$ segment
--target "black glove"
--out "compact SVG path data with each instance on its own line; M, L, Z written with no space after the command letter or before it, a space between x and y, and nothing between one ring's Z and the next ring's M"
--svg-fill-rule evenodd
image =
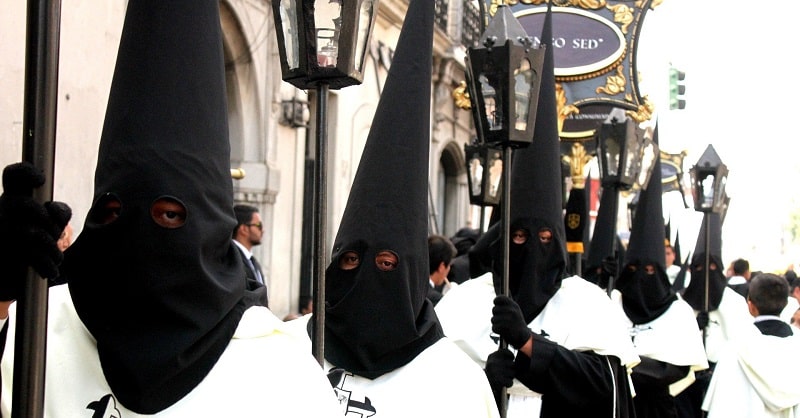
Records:
M493 390L498 390L503 387L509 387L513 384L513 380L515 372L514 359L514 355L507 349L501 349L489 355L486 362L485 371L488 380Z
M708 325L709 321L709 317L708 312L704 312L702 311L697 314L696 319L698 326L699 329L705 329Z
M510 297L500 295L494 299L494 307L492 311L492 331L498 334L509 344L518 349L522 347L531 337L531 332L527 326L520 308Z
M4 191L0 198L0 300L5 301L20 298L28 265L44 278L54 278L58 276L58 266L64 258L56 243L72 216L71 209L66 204L59 202L48 202L42 205L33 198L33 190L43 185L45 180L43 173L30 163L24 162L7 166L3 171L2 183Z
M612 277L616 278L618 275L618 263L616 258L611 256L605 257L602 261L602 274L607 278Z

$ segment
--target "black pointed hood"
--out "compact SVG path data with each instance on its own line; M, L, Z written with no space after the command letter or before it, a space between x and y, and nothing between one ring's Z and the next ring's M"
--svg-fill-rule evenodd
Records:
M672 290L666 273L664 244L665 240L665 228L663 218L661 180L659 176L653 175L645 188L640 191L624 263L615 287L622 293L623 309L630 320L636 325L650 322L667 310L676 297ZM661 159L657 152L652 173L661 173ZM647 266L653 266L654 270L652 274L645 271ZM657 144L657 127L653 139Z
M521 308L526 321L530 321L538 315L558 289L566 273L567 259L564 222L562 212L563 204L561 160L557 123L553 47L547 43L545 52L536 122L532 144L513 153L511 168L510 234L521 229L527 233L527 240L522 244L511 243L509 263L509 284L511 295ZM476 259L486 260L490 256L496 292L501 294L503 271L503 259L502 222L498 222L489 229L476 244L475 251L483 251L484 255L470 253ZM552 16L549 4L540 40L544 42L552 39ZM542 243L538 237L541 230L551 230L552 238L551 243Z
M443 336L431 302L426 299L429 276L427 241L428 221L427 195L430 136L430 113L434 0L411 0L392 63L365 146L333 247L332 260L326 271L325 358L333 364L367 378L375 378L404 365ZM353 270L342 270L340 263L355 256L361 261ZM384 253L395 257L396 264L384 258Z
M154 414L170 406L191 391L209 372L229 342L246 307L257 303L255 295L246 291L243 267L229 236L234 224L225 84L219 4L217 0L129 0L103 129L95 175L94 201L83 230L66 255L63 267L78 315L96 340L103 372L117 399L127 408L142 414Z
M618 253L623 250L620 240L615 234L616 230L617 215L616 210L617 206L618 192L613 188L603 188L601 191L599 207L590 243L587 264L582 276L587 280L598 285L605 290L608 286L608 280L600 275L604 259L614 256L614 249L616 244ZM620 254L619 264L622 264L622 255Z
M711 212L704 216L690 265L691 279L683 294L683 298L696 310L705 311L706 284L705 261L706 253L709 253L709 262L710 268L708 274L708 311L716 310L719 306L727 281L724 272L725 267L722 262L721 251L721 239L722 227L720 214ZM708 231L708 247L706 247L706 231Z

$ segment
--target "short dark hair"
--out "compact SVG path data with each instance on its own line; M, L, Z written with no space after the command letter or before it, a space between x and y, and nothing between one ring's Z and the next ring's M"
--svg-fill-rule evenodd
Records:
M784 277L770 273L762 273L750 280L748 298L755 306L758 310L760 315L779 315L788 303L789 288L788 283Z
M232 232L232 237L235 237L237 229L242 225L246 225L250 223L254 214L259 212L258 208L250 205L242 204L235 204L234 207L234 212L237 222L237 223Z
M445 236L436 234L433 234L428 237L429 264L430 268L429 273L434 273L442 262L449 266L450 264L457 253L455 246L449 238Z
M789 286L790 294L796 287L800 287L800 280L797 275L793 270L787 270L784 275L784 276L787 280L789 284Z
M480 235L478 230L471 228L465 227L458 230L454 236L450 237L451 242L453 243L456 248L457 252L457 256L459 256L467 253L472 246L476 243Z
M740 276L745 274L750 268L749 263L746 259L739 258L734 261L732 265L733 273Z

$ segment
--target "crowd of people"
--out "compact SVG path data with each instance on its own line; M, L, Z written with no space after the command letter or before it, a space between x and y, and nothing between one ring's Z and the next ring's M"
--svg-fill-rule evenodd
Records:
M43 414L47 417L231 416L364 417L454 416L470 418L521 417L800 417L800 363L791 361L800 348L800 281L791 269L782 274L752 272L745 258L734 260L726 277L721 256L719 215L711 214L703 221L712 239L699 241L691 259L683 265L666 239L661 204L660 179L654 176L640 195L629 241L610 262L599 263L584 275L570 274L564 226L552 48L546 48L533 144L513 151L509 219L494 222L484 232L466 227L451 237L429 233L427 200L434 1L412 0L325 271L325 306L314 307L309 297L298 314L279 319L268 308L266 280L251 251L264 234L257 208L233 204L219 7L217 0L130 0L101 138L93 203L82 231L73 241L68 227L72 211L60 202L36 203L32 191L44 184L43 172L25 161L5 167L0 202L0 317L6 336L0 367L2 416L12 416L14 382L18 309L29 266L50 282ZM540 39L552 39L550 9ZM325 343L316 353L318 337Z

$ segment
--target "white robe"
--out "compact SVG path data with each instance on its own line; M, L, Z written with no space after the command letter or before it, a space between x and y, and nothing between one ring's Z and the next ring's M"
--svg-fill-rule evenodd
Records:
M738 334L752 326L753 319L749 312L746 301L743 297L732 289L726 286L723 293L718 309L709 312L709 322L706 332L705 342L708 361L716 363L722 350L724 350L728 342L738 338ZM703 331L699 330L701 337Z
M303 335L293 335L291 329L264 307L252 307L246 311L229 345L210 372L190 393L168 408L154 415L141 415L128 410L115 399L102 371L94 339L77 316L66 285L50 288L49 296L44 418L93 417L92 409L99 410L102 417L130 418L147 416L168 417L338 417L335 394L323 370L306 348ZM9 317L9 334L2 362L2 413L4 417L10 417L14 351L15 307L13 303Z
M398 418L421 417L499 418L499 411L484 371L447 338L442 338L419 354L409 363L374 379L369 379L346 371L336 386L341 416L355 418ZM299 329L304 329L312 314L290 321ZM325 360L324 365L325 370L330 370L336 366ZM308 339L309 348L312 342Z
M539 335L544 330L548 339L570 350L593 351L599 354L617 356L629 370L640 362L629 337L624 323L605 292L597 286L577 276L563 279L561 286L542 311L528 325L531 330ZM460 347L478 364L483 368L489 355L499 348L492 336L491 323L493 303L495 296L492 273L487 273L479 277L466 281L443 297L435 308L446 335ZM531 390L515 379L513 386L508 389L509 398L507 418L538 417L541 406L541 395ZM604 326L596 326L600 322Z
M690 305L680 298L673 301L668 309L657 318L645 324L634 325L628 318L624 311L622 301L622 294L615 289L612 293L612 299L616 301L617 306L627 325L638 355L678 366L690 366L690 370L685 378L670 385L670 395L675 396L693 382L695 372L709 367L701 335L697 333L698 329L694 313Z
M800 338L797 334L784 338L761 334L755 326L750 325L740 336L721 353L703 402L702 409L708 412L708 418L800 418L800 385L796 381L800 375L800 364L797 360L797 356L800 351Z

